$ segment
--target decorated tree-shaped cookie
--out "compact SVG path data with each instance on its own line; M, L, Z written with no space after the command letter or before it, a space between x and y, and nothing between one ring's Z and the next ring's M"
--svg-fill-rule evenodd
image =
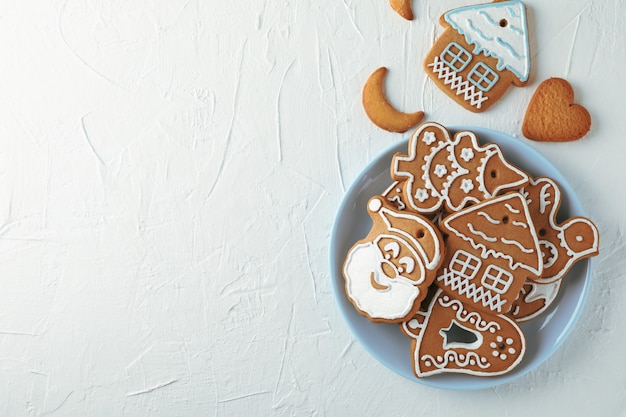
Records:
M517 189L527 183L528 178L525 173L506 161L499 147L495 144L479 145L475 134L468 131L459 131L452 139L446 128L436 123L425 123L414 132L409 141L408 156L398 153L393 157L391 175L403 188L404 199L411 209L422 214L431 214L442 208L449 212L458 211L469 204L476 203L495 196L505 191Z

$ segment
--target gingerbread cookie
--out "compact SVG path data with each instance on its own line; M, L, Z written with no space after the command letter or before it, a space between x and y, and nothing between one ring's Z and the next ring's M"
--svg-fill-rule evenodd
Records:
M551 78L542 82L533 95L526 111L522 127L522 132L526 138L537 141L547 141L560 142L573 141L581 138L589 132L591 125L591 117L587 109L580 105L574 103L574 91L568 81L560 78Z
M394 181L382 194L382 196L385 197L390 204L399 211L403 211L407 208L407 204L405 202L402 191L404 187L399 181Z
M561 280L550 283L544 284L535 281L527 280L524 284L518 298L513 302L513 306L508 314L518 322L524 322L532 319L538 316L545 311L546 311L556 298L558 294L561 284Z
M441 235L435 226L423 216L398 211L382 197L377 196L370 199L367 209L373 224L369 233L364 239L357 242L348 252L343 269L347 297L360 314L376 322L398 323L413 315L426 295L428 287L433 281L443 258L444 247Z
M452 139L446 128L436 123L423 123L412 135L409 141L409 155L397 154L392 158L391 177L402 183L405 202L415 211L422 214L434 213L441 208L449 212L457 211L470 204L482 201L508 190L517 189L527 183L528 178L525 173L506 161L499 147L495 144L479 145L475 134L468 131L459 131Z
M503 315L495 315L474 309L469 305L448 295L439 289L426 312L419 312L411 319L402 323L402 331L413 339L411 346L415 376L422 377L444 373L460 373L479 376L493 376L505 373L514 368L522 359L526 349L525 337L520 328L514 321Z
M411 6L410 0L389 0L391 7L395 11L406 20L413 20L413 14Z
M530 58L525 5L520 1L497 1L492 3L457 8L442 15L440 21L445 30L435 43L425 59L424 67L427 74L441 90L463 107L474 112L483 112L495 103L506 91L510 85L522 86L527 83L530 70Z
M557 216L561 201L561 193L557 185L552 179L545 177L531 178L528 184L520 191L524 196L538 236L543 260L543 273L537 282L547 284L559 280L568 272L575 262L598 254L599 246L599 235L597 227L588 219L580 216L570 218L561 223L557 223Z
M446 255L442 269L436 280L437 284L448 293L457 298L467 305L496 314L507 313L517 298L526 279L536 280L541 276L543 269L538 237L524 198L521 194L514 192L487 200L452 214L444 219L438 226L446 238Z
M363 107L367 115L374 124L382 129L393 132L405 132L419 123L425 114L421 111L410 113L404 113L397 110L390 104L385 95L384 88L384 82L387 72L387 68L381 67L372 73L365 84L362 93L362 101Z

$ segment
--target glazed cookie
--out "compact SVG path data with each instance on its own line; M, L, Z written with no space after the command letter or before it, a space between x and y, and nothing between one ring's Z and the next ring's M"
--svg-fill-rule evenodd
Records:
M437 284L449 294L471 307L497 314L508 313L527 279L536 280L541 276L543 269L538 238L524 198L521 194L514 192L490 199L448 216L440 223L439 228L446 238L446 255L443 266L436 280Z
M570 218L561 223L557 223L557 215L561 202L561 193L557 185L552 179L545 177L531 178L528 184L520 191L524 196L538 236L543 260L543 273L537 282L547 284L561 279L568 272L575 262L598 254L599 242L599 235L597 227L588 219L580 216Z
M443 92L463 107L474 112L483 112L495 103L506 91L510 85L522 86L527 83L530 70L530 57L525 5L520 1L497 1L492 3L463 7L452 10L441 16L440 22L445 29L425 58L424 67L427 74Z
M479 145L475 134L468 131L460 131L451 138L447 129L438 123L423 123L410 137L408 148L409 155L398 154L394 155L391 168L391 175L394 180L400 181L403 188L404 199L411 209L422 214L434 213L442 208L449 212L455 212L470 204L482 201L508 190L518 189L527 183L528 177L525 173L506 161L499 147L495 144Z
M440 289L435 295L427 312L416 312L415 316L401 325L404 333L413 339L411 344L414 372L417 377L424 377L444 373L460 373L479 376L493 376L505 373L514 368L522 359L526 349L526 341L523 333L515 321L503 315L495 315L476 310L471 306L448 295Z
M526 138L537 141L565 142L580 139L588 133L591 127L591 117L587 109L580 105L574 103L574 91L568 81L560 78L551 78L541 83L533 95L526 111L522 127L522 132Z
M427 293L428 286L433 282L443 258L444 247L441 235L435 226L427 219L419 215L398 211L382 197L377 196L370 199L367 208L373 223L369 233L365 238L357 242L348 252L343 269L347 297L360 314L376 322L398 323L405 320L416 312Z

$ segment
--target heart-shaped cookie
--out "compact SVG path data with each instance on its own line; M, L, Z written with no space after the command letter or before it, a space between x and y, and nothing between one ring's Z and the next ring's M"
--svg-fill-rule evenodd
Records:
M568 81L560 78L550 78L540 84L532 97L527 109L522 127L522 132L526 138L537 141L565 142L580 139L590 130L591 120L589 112L582 106L574 103L574 91Z

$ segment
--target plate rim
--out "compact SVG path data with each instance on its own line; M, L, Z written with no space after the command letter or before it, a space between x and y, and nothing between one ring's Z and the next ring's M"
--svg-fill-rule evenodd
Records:
M401 146L406 146L414 130L402 136L401 140L390 145L377 154L358 174L345 192L337 209L331 228L329 252L331 285L337 307L355 339L378 361L394 372L412 381L431 387L452 390L474 390L490 388L516 380L535 369L555 353L572 332L586 304L592 277L593 258L582 259L575 264L578 268L585 268L579 273L585 278L572 314L561 329L559 335L548 353L528 363L521 369L517 369L503 375L483 377L462 374L463 378L467 377L468 383L447 383L435 377L417 378L411 369L409 374L396 368L383 358L378 356L368 341L363 338L342 306L345 297L344 280L342 273L344 256L338 260L338 253L340 222L343 214L354 197L353 196L364 180L377 166L386 160L391 159ZM461 130L468 130L475 133L481 145L494 142L502 147L501 139L508 146L521 148L525 156L529 156L537 160L534 165L546 166L555 173L550 175L558 184L561 190L561 195L568 200L568 216L587 216L574 189L556 166L535 148L517 138L502 132L482 127L458 125L445 127L452 135ZM481 140L481 135L490 138L495 137L499 140ZM389 176L389 186L394 180ZM529 171L524 167L520 167L524 172ZM508 152L502 150L506 157ZM549 176L544 173L539 176Z

